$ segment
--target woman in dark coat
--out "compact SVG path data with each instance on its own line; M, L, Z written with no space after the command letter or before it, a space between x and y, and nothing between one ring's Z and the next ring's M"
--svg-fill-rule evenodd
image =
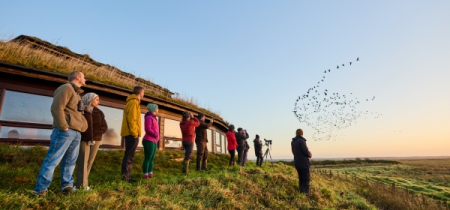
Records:
M312 155L308 148L306 144L306 140L307 139L303 138L303 133L302 129L297 129L296 133L296 137L294 137L291 143L292 151L294 158L295 167L298 173L300 193L303 193L307 195L309 194L310 182L310 163L309 159L313 156Z
M88 124L88 129L84 132L81 133L81 139L79 149L79 153L78 158L76 163L77 167L77 173L76 188L81 189L89 190L88 181L88 177L94 161L98 150L100 146L100 141L102 140L102 136L108 128L103 112L97 108L100 103L99 96L94 93L87 93L81 98L85 106L85 109L83 114Z
M259 135L256 135L255 140L254 138L254 143L255 155L257 158L256 164L257 166L261 166L263 161L262 147L262 143L260 139Z

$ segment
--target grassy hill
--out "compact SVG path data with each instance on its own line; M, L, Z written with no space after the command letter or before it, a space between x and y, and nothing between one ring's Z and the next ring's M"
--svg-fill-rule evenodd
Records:
M155 162L154 178L149 180L142 179L141 166L143 159L143 152L138 150L133 167L133 178L140 181L134 185L120 180L120 167L123 151L99 151L89 179L91 191L80 191L67 196L61 194L59 190L60 178L58 167L46 198L36 198L31 195L40 166L47 152L44 147L23 148L0 143L0 197L0 209L54 209L58 208L69 209L312 209L331 209L335 208L356 209L376 209L373 205L367 203L365 199L355 193L351 186L344 182L334 181L317 174L312 174L311 195L309 199L298 193L298 182L295 169L291 166L281 163L273 163L273 169L269 163L265 163L262 168L257 168L252 161L245 167L236 166L232 167L227 166L229 156L221 154L210 154L209 165L213 169L209 172L198 172L194 170L195 164L191 164L189 176L184 176L181 172L181 163L177 160L183 157L183 152L177 151L158 151Z

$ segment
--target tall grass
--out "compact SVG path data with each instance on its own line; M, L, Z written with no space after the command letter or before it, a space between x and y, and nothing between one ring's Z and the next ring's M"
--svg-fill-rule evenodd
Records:
M39 168L47 151L41 147L34 147L26 149L5 144L0 144L0 198L0 207L7 209L55 209L59 208L72 209L313 209L376 209L370 203L342 183L330 181L323 177L313 174L311 186L311 194L309 198L298 192L298 182L295 169L282 163L274 163L273 168L266 162L261 169L251 162L244 168L237 166L231 167L227 166L229 156L222 154L209 154L209 165L212 170L208 172L202 171L198 172L194 170L196 164L191 164L189 176L184 176L181 172L181 163L176 160L184 156L182 151L158 151L155 160L154 178L149 180L142 179L141 175L143 156L142 150L137 152L133 165L132 178L139 181L134 185L120 180L120 165L123 155L123 151L99 151L89 178L91 191L78 191L68 196L62 195L59 191L59 168L57 168L47 196L43 198L37 198L30 195L35 183ZM346 196L340 197L341 191Z
M0 61L2 62L9 63L52 72L67 74L74 70L76 70L84 73L87 79L131 90L136 85L136 81L122 76L118 69L112 66L107 65L103 65L99 67L77 59L68 59L64 57L58 56L46 51L30 47L30 45L13 42L0 41ZM178 97L173 98L165 93L152 90L146 90L145 94L158 98L172 102L187 107L214 117L223 120L219 115L207 109L200 107L197 101L188 98ZM149 80L145 82L151 83Z

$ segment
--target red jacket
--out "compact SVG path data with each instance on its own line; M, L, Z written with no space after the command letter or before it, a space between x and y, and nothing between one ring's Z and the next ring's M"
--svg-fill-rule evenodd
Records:
M237 144L235 134L234 132L230 132L230 131L226 133L227 140L228 144L228 150L235 150L237 148Z
M189 142L194 142L195 134L195 127L198 127L200 124L199 120L196 118L194 118L190 120L185 120L181 122L180 123L180 127L182 134L182 141Z

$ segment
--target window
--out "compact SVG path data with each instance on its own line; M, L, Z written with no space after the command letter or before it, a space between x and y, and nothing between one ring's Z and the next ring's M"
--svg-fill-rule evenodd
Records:
M181 123L179 121L168 119L166 118L164 122L164 140L165 148L181 148L182 146L182 135L179 123Z
M226 136L224 135L222 135L222 143L223 153L227 153L227 143Z
M212 136L212 131L211 129L207 129L207 138L209 142L207 144L208 151L212 152L212 144L213 143L212 139L213 141Z
M0 138L20 139L37 140L50 140L50 136L53 130L49 129L43 129L27 128L13 127L5 126L1 126L0 129Z
M50 111L53 98L51 97L18 92L12 91L6 91L2 108L2 112L0 114L0 120L31 123L48 124L53 124L53 119Z
M101 143L104 144L109 145L120 146L121 144L121 139L122 139L120 134L121 130L123 115L123 110L121 109L114 108L103 106L101 106L97 107L104 113L108 126L108 128L106 132L103 136Z
M215 143L216 151L214 152L219 153L223 152L221 150L221 138L220 140L221 136L220 133L217 131L215 131L215 141L214 141Z

